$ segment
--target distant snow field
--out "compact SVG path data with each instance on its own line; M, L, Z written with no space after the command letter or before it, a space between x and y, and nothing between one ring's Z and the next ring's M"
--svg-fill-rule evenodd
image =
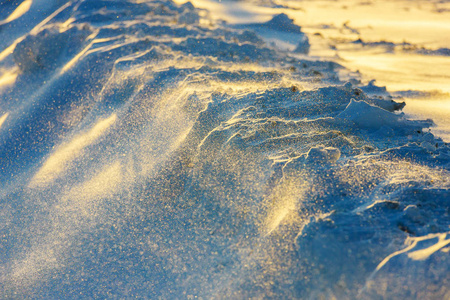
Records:
M449 1L233 1L106 0L0 1L0 299L450 299L450 215L449 76L449 44L443 33L429 29L426 34L417 29L414 40L402 41L410 24L384 38L385 31L413 16L420 26L450 30Z

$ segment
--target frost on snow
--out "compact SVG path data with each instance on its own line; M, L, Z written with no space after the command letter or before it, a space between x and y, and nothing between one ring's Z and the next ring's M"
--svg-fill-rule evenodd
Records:
M170 1L83 1L55 1L42 8L42 19L8 45L1 43L0 71L0 299L90 299L133 298L156 299L214 298L233 299L260 298L336 299L391 298L443 299L450 296L449 253L450 147L428 131L432 120L414 121L399 112L405 105L392 100L385 90L340 81L340 65L307 57L309 41L287 15L277 15L270 22L240 27L209 19L207 13L189 4L177 5ZM267 44L255 33L267 30L292 34L301 41L296 54ZM34 16L32 7L16 22ZM10 41L7 30L0 34Z

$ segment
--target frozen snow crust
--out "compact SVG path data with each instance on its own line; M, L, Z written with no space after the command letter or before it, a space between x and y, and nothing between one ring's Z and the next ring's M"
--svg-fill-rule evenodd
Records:
M405 104L393 102L385 91L378 97L374 85L360 88L339 81L336 64L299 58L266 45L250 30L231 29L225 24L215 24L190 4L179 6L169 1L109 1L89 0L71 2L23 38L1 62L0 68L9 68L18 75L14 84L1 90L0 115L0 299L176 299L197 298L243 299L252 298L349 299L441 299L450 298L450 205L450 147L426 131L433 121L410 121L398 112ZM289 23L284 15L263 25Z

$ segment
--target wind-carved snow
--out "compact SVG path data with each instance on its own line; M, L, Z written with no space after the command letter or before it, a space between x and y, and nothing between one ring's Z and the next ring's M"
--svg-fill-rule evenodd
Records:
M94 127L85 134L76 137L67 144L63 144L53 153L49 156L40 169L31 180L30 185L32 187L36 187L51 184L54 179L60 174L65 172L67 167L76 157L80 155L83 149L97 140L116 120L116 116L114 113L112 116L104 120L100 120Z
M385 90L378 96L374 86L359 87L338 80L339 65L286 52L267 44L248 27L238 28L210 20L205 12L187 4L180 6L168 1L109 1L87 0L69 2L40 28L12 42L13 51L1 58L1 72L18 72L14 82L1 89L0 116L0 200L1 232L0 239L0 295L4 298L34 299L109 298L321 298L396 298L414 297L443 299L449 295L448 259L450 147L427 131L432 121L413 121L398 112L405 104L392 101ZM290 32L302 44L304 34L283 14L258 27L277 32L277 19L291 25Z

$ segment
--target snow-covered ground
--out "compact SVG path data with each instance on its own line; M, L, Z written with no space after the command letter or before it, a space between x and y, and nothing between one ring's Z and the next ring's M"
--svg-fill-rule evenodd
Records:
M406 106L398 96L446 102L432 97L445 97L445 85L439 93L420 88L394 89L386 82L389 92L368 79L362 66L360 74L352 71L352 55L380 47L376 40L335 39L332 30L342 35L355 34L353 24L344 21L341 32L330 26L315 34L310 28L323 24L319 13L315 24L309 18L310 29L292 14L303 12L293 4L315 5L313 1L254 1L227 3L194 1L199 8L183 1L94 0L54 1L0 1L0 134L0 299L245 299L249 298L292 299L450 299L450 146L430 132L432 119L412 119L401 111ZM394 56L406 50L418 55L439 54L445 62L445 46L403 49L393 37ZM439 16L446 13L448 1L434 1Z
M377 85L386 87L393 96L400 98L408 103L405 111L410 117L423 118L432 118L436 125L431 131L450 143L450 71L450 1L436 0L387 0L375 1L341 0L337 1L323 0L304 1L290 0L249 0L236 2L232 0L192 0L195 5L209 9L213 17L224 19L231 23L263 22L269 20L274 14L285 13L298 24L311 40L309 55L321 60L325 58L343 65L365 84L375 79ZM266 41L274 43L280 48L291 50L295 49L298 40L276 35L266 36ZM187 0L175 0L183 4Z

